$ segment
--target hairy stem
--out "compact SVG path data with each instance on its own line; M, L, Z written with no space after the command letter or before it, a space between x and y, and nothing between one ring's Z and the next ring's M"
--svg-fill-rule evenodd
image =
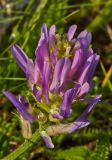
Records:
M37 131L32 135L30 139L27 140L13 152L9 154L9 155L2 159L5 160L15 160L17 158L26 151L31 148L34 144L38 142L40 136L39 135L39 130L35 130Z

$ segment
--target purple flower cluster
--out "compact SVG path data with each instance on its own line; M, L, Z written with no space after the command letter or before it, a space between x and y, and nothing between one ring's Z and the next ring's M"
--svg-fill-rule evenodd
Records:
M31 88L32 92L40 106L40 108L46 106L49 116L51 117L50 120L54 121L56 120L61 121L66 118L70 116L72 112L72 108L73 104L80 100L83 101L85 96L90 90L93 85L92 77L94 73L96 67L99 60L99 56L94 52L90 46L91 41L92 37L91 33L84 30L75 38L74 37L77 27L76 25L72 25L69 29L67 33L63 35L56 34L56 26L52 25L48 31L47 24L43 24L41 31L41 36L37 47L35 51L35 55L36 57L34 62L29 58L27 56L21 48L17 45L12 45L12 53L17 63L24 72ZM93 98L88 106L79 118L72 122L68 124L51 125L46 128L46 131L41 131L41 135L43 138L46 144L49 148L53 148L54 146L49 136L47 135L53 135L63 133L70 133L74 131L90 124L90 122L87 117L89 112L92 110L94 105L99 101L100 101L101 95L99 95ZM12 93L5 91L3 92L13 104L15 106L22 117L30 122L34 122L35 118L29 111L29 105L25 97L20 97L18 100Z

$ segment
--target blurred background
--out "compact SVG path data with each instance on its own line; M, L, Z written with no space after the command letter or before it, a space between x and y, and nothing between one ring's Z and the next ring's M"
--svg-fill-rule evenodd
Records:
M98 53L101 57L97 69L93 78L97 84L91 93L92 95L103 94L102 100L94 109L94 110L90 116L92 123L91 125L81 130L76 132L69 135L61 135L53 138L56 147L53 151L45 148L43 141L37 142L31 149L20 156L19 160L112 160L112 0L42 0L0 0L0 160L9 153L16 149L24 140L23 136L22 138L21 127L15 109L12 105L5 97L2 93L3 89L13 92L17 95L21 93L28 96L28 87L23 73L14 60L11 53L11 46L16 43L20 45L25 52L26 52L28 56L34 59L34 54L40 34L41 27L43 23L47 23L48 27L55 23L57 27L57 32L61 33L66 32L70 25L75 24L79 25L78 26L77 34L78 33L86 28L87 30L92 32L93 37L92 44L94 51ZM77 105L75 115L79 115L82 111L80 106Z

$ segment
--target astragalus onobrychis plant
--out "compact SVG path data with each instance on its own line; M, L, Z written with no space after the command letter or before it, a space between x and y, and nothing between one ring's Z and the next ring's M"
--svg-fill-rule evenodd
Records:
M12 53L17 63L25 74L29 85L34 97L36 105L39 111L37 114L33 114L33 106L28 101L27 97L21 96L18 98L11 93L7 91L2 91L13 104L17 109L21 117L26 120L30 123L36 122L39 123L39 128L40 134L48 148L55 148L50 137L58 134L75 132L77 130L86 126L90 124L88 117L89 112L93 109L94 105L99 101L100 101L101 95L99 95L94 98L87 98L87 95L91 88L94 87L92 79L95 69L99 60L99 55L95 54L90 44L91 43L92 37L91 33L85 30L80 33L77 37L74 37L77 27L76 25L72 25L69 29L67 33L62 35L56 33L56 26L52 25L49 30L46 24L43 24L41 31L41 36L35 51L35 60L34 62L29 58L27 56L21 48L16 44L12 46ZM81 101L87 105L85 110L77 119L72 122L64 123L72 115L73 106L80 101Z

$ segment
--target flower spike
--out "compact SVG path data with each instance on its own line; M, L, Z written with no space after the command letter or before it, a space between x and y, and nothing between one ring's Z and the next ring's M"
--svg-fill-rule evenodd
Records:
M39 124L40 134L48 148L55 148L50 137L58 134L65 133L69 133L73 132L90 124L88 117L88 115L92 110L94 108L95 104L99 102L101 98L101 94L92 99L89 105L81 115L75 120L73 122L64 124L64 120L71 116L75 110L74 105L80 101L86 102L87 95L89 91L93 88L93 82L92 78L93 76L100 57L95 53L91 47L92 36L91 33L85 30L81 32L77 37L75 33L78 26L74 25L71 25L66 34L62 35L56 33L56 26L52 25L49 30L46 24L43 24L41 30L41 36L36 48L35 53L35 58L34 62L30 59L18 45L13 45L11 50L14 57L17 63L24 72L28 81L31 90L35 101L36 110L38 110L36 118L31 114L29 112L29 105L25 97L17 98L11 93L3 90L3 92L16 108L22 117L30 122L32 122L38 119Z

